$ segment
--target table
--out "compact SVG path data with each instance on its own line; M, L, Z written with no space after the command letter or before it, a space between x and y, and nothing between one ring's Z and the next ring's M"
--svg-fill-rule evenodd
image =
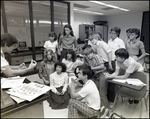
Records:
M1 118L44 118L43 103L44 100L48 99L50 95L49 94L49 93L42 95L39 97L30 102L26 101L19 104L17 104L14 100L14 104L7 107L1 108ZM25 79L24 83L28 83L31 82L27 79ZM7 90L1 90L4 92ZM9 96L8 98L10 98Z

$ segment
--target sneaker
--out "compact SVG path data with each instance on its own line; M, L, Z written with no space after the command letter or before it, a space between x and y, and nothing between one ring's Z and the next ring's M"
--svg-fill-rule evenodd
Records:
M134 100L134 103L137 104L139 103L139 100Z
M128 100L129 104L133 104L133 100L131 99Z

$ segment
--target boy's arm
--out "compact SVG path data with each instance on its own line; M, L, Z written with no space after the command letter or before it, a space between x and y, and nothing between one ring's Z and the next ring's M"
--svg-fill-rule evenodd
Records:
M77 93L75 93L75 84L74 80L70 79L72 80L71 85L72 86L68 88L70 88L71 97L73 98L76 98L81 99L82 97Z
M100 64L100 65L95 67L91 67L92 70L96 70L103 69L105 68L104 64Z

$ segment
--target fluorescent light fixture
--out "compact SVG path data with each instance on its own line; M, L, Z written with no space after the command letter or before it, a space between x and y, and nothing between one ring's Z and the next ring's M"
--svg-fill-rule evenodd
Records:
M86 11L77 9L74 9L74 10L82 12L95 14L104 15L103 13L94 12L90 11Z
M88 1L91 2L102 5L116 9L117 9L125 11L130 11L130 10L118 7L119 6L110 5L112 4L107 4L102 2L96 1Z
M39 23L51 24L51 21L39 21Z
M30 23L30 20L25 20L25 23ZM33 20L33 23L36 24L38 22L35 20Z

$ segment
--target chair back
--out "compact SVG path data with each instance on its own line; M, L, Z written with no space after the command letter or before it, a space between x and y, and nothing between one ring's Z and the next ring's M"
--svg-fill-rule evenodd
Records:
M147 88L145 85L140 91L125 87L121 87L118 92L119 94L125 97L126 97L136 100L140 100L142 97L143 99L143 97L146 93ZM140 80L144 83L147 84L147 76L143 73L145 72L137 72L130 74L129 78L136 78Z

